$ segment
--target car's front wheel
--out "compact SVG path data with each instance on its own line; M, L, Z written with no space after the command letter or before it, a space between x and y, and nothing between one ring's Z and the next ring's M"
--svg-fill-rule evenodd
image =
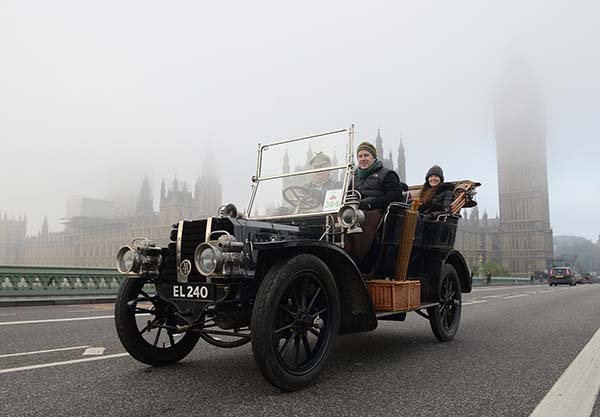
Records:
M323 369L332 352L339 328L340 316L340 302L335 281L327 265L317 257L307 254L301 254L273 266L266 275L262 282L256 298L252 316L252 347L256 363L263 376L273 385L285 391L295 391L306 387L313 383Z
M148 288L144 288L148 279L140 278L125 278L120 287L115 306L115 322L117 333L122 344L129 354L140 362L157 366L171 364L179 361L189 354L198 342L199 337L198 333L180 333L174 330L175 326L179 324L172 308L165 302L160 299Z

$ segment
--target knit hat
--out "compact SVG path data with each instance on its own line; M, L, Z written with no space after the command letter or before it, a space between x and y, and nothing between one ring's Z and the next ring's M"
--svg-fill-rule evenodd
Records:
M310 162L311 167L316 169L317 168L322 168L332 166L332 162L329 156L328 156L322 152L317 152L313 157Z
M426 182L431 175L436 175L440 177L442 183L443 181L444 183L444 176L443 171L441 167L437 165L433 165L427 172L427 173L425 177Z
M374 146L370 143L366 141L358 145L357 152L357 153L363 150L368 152L369 153L375 158L377 158L377 152L375 146Z

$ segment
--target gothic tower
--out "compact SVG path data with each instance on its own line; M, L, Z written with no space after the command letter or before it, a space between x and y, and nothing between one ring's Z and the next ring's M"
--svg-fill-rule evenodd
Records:
M375 140L375 145L378 159L380 159L383 164L384 160L383 140L380 133L380 129L378 127L377 136Z
M399 176L401 182L406 182L406 169L405 150L402 141L402 137L400 140L400 144L398 150L397 166L397 170L396 170Z
M218 208L222 205L222 187L219 178L216 173L216 169L213 158L208 157L203 167L201 177L197 178L194 189L195 218L203 218L217 215Z
M148 178L146 176L142 183L139 196L136 207L136 215L149 215L154 214L153 206L152 193L149 184Z
M546 139L544 105L532 79L528 76L517 71L503 83L495 101L495 134L497 153L500 223L504 267L511 273L529 274L534 271L544 271L547 267L547 260L553 257L552 233L549 218L548 188L546 158Z
M22 255L24 242L26 238L27 216L22 219L20 215L18 219L9 218L5 212L4 216L0 218L0 264L16 264L20 263Z

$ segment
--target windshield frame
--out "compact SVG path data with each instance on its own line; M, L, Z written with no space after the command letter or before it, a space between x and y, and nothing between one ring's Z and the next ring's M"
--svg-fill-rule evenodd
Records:
M347 128L297 138L279 141L267 144L258 144L256 175L252 177L252 188L251 195L246 212L246 218L254 220L273 220L297 218L316 217L331 215L336 212L329 211L273 216L251 216L252 209L260 182L290 177L329 171L344 170L344 177L342 187L342 193L344 200L348 188L353 181L354 171L353 149L354 133L354 124ZM272 146L308 140L314 138L336 134L343 132L348 132L348 137L346 147L345 163L333 166L315 169L311 169L290 173L284 173L276 175L261 176L263 156L263 152Z

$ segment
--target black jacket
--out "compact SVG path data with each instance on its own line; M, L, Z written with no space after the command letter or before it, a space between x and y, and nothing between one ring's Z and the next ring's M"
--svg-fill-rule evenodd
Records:
M358 178L358 171L355 172L355 189L360 192L362 197L359 206L361 210L384 209L393 201L403 201L403 192L408 190L408 186L400 181L398 175L395 171L385 168L381 161L376 161L374 171L365 178Z
M443 183L437 188L435 196L427 203L419 205L419 212L423 214L429 214L429 217L436 217L441 214L450 212L451 204L454 199L454 185L450 183Z

